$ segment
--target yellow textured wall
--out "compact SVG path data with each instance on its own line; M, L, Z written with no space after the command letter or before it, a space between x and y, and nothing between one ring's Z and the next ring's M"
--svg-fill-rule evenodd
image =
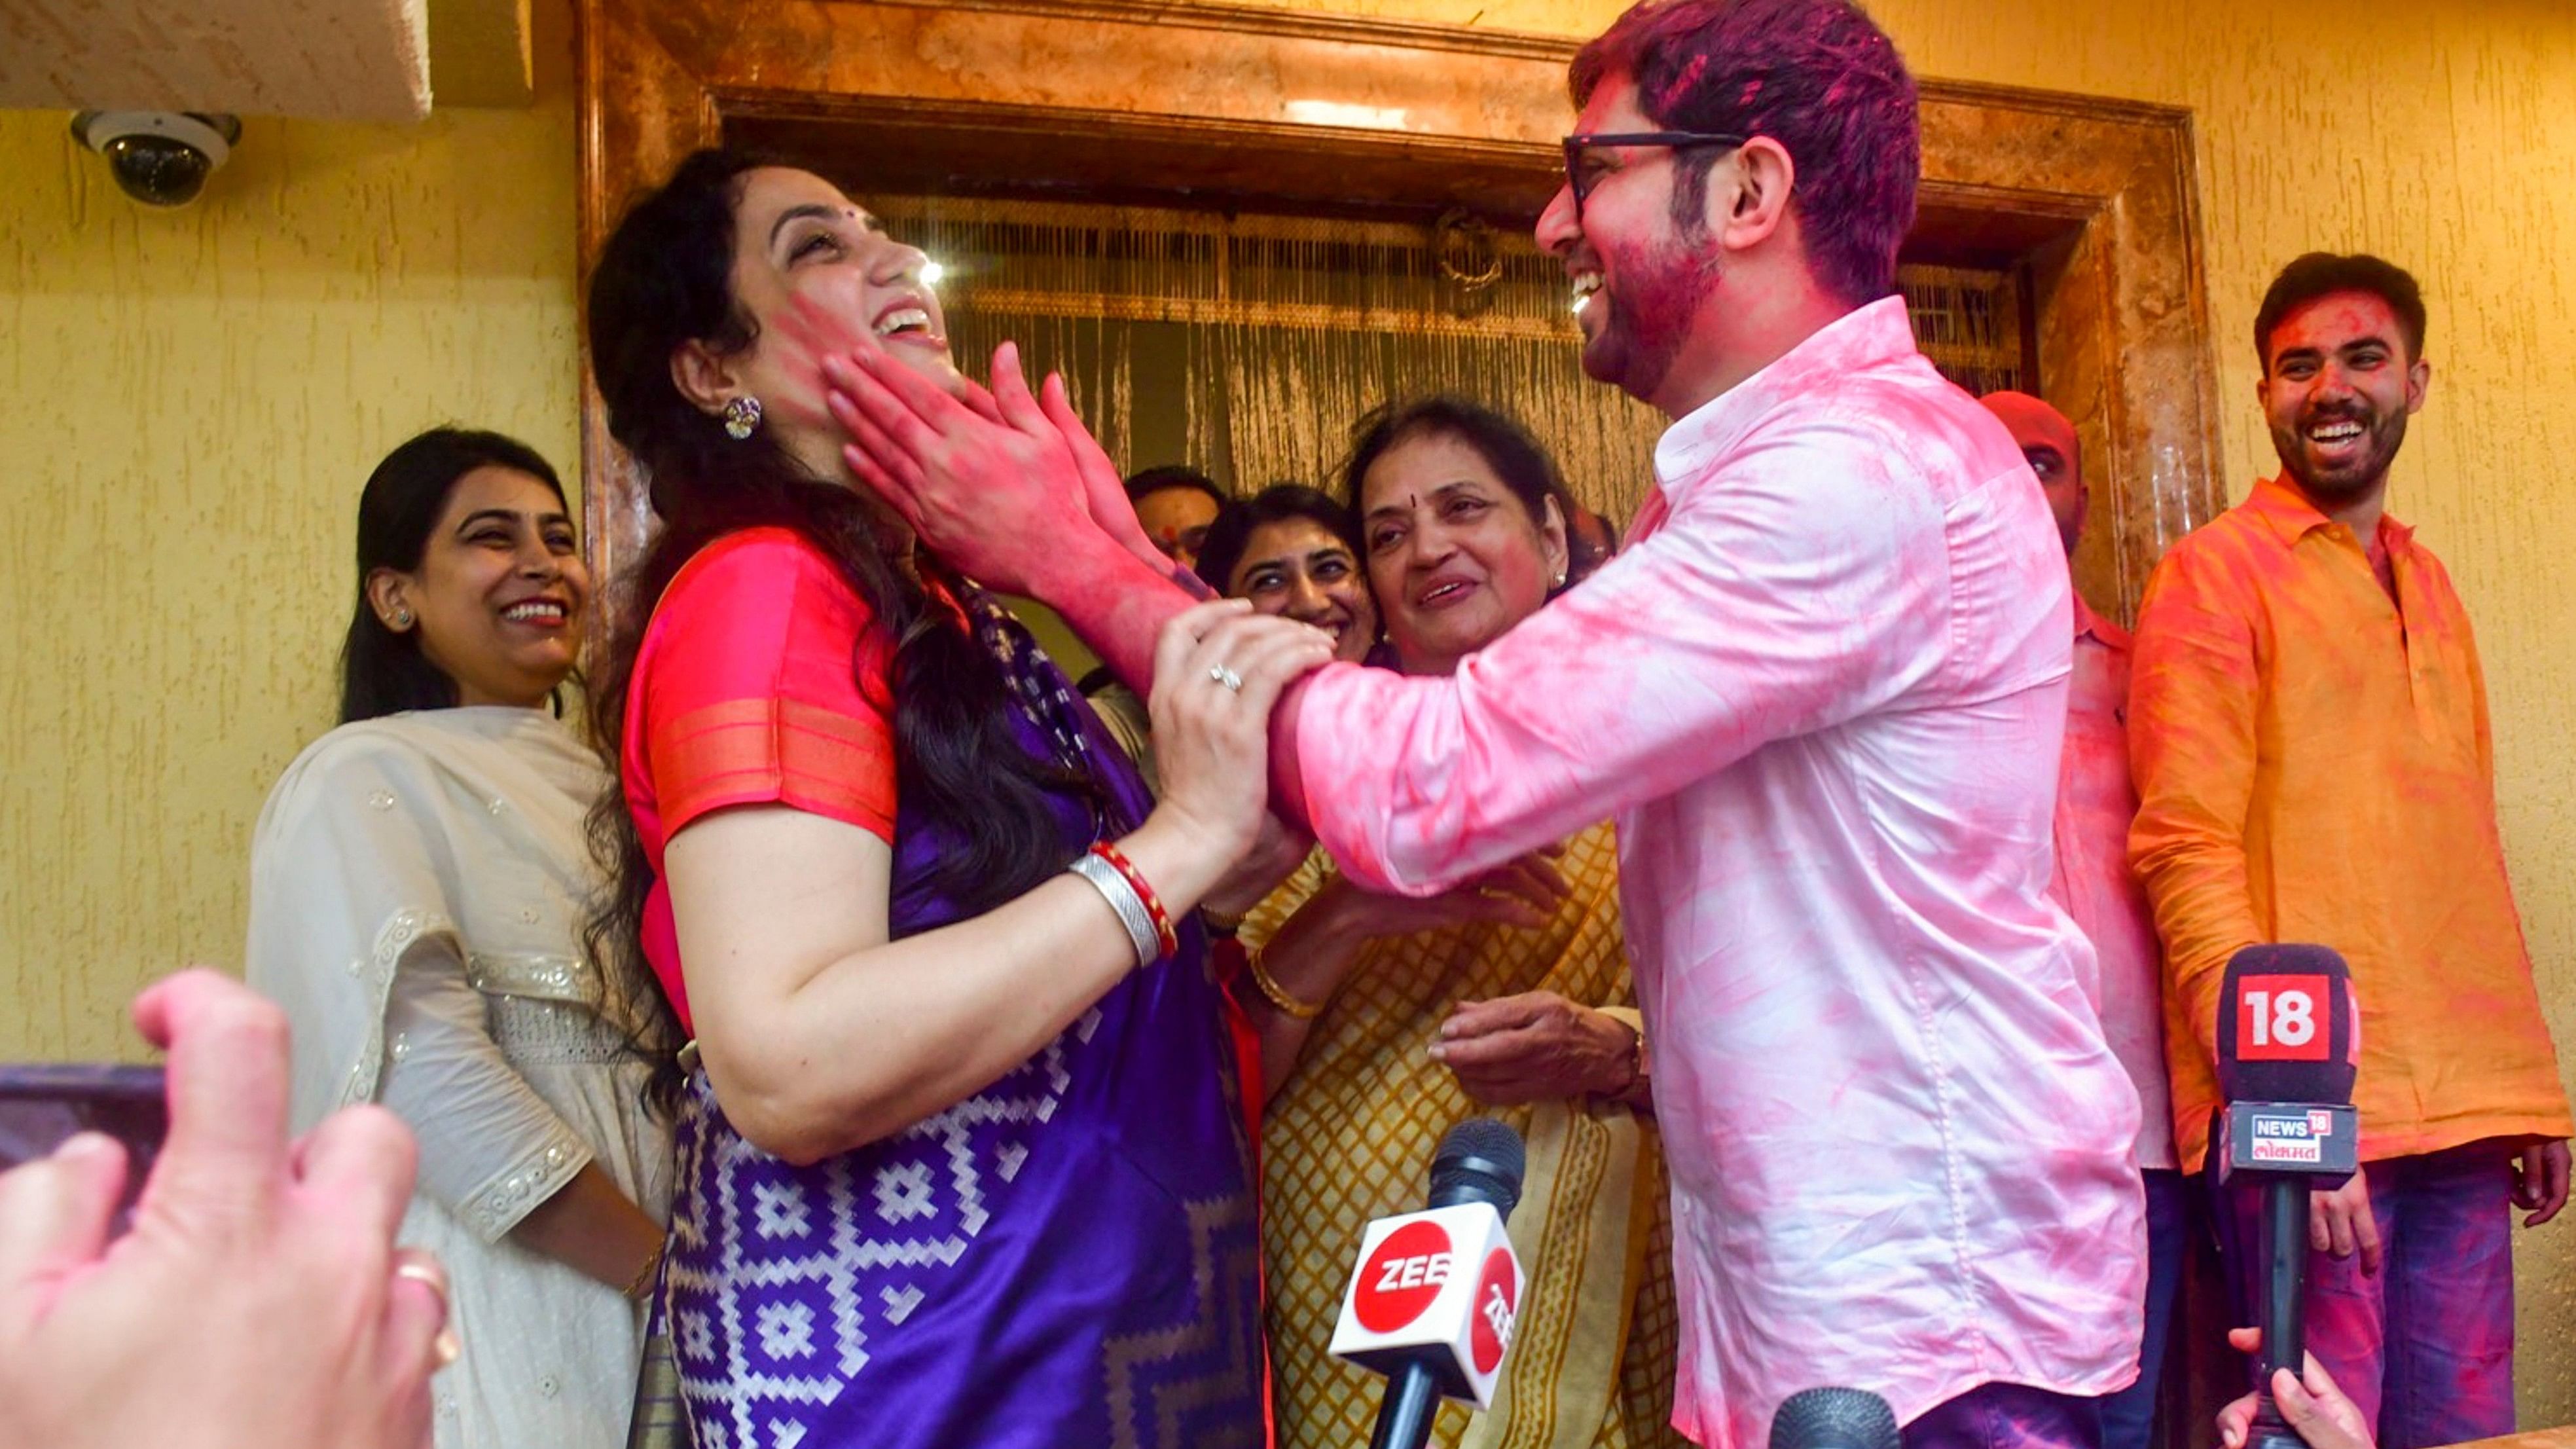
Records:
M195 208L166 214L134 206L68 137L63 113L0 112L0 642L0 1058L132 1055L121 1006L139 984L189 959L239 965L249 833L268 785L301 745L331 723L333 660L355 596L349 557L357 492L376 457L419 428L453 419L518 433L568 471L576 461L570 98L534 110L443 113L419 127L247 121L243 142Z
M449 417L518 431L567 464L573 449L572 128L559 70L533 112L443 113L419 129L253 123L235 165L194 212L142 214L64 141L60 115L0 114L0 560L0 1003L0 1058L122 1052L121 1005L133 986L182 959L238 956L245 841L268 779L327 718L330 654L348 606L344 556L355 490L374 457L415 428ZM2255 368L2246 335L2261 289L2279 263L2309 247L2379 250L2419 273L2433 309L2434 393L2400 463L2393 504L2447 560L2478 619L2494 698L2504 833L2558 1040L2576 1038L2576 684L2563 570L2576 552L2576 408L2568 404L2563 339L2576 334L2576 7L2559 0L2445 0L2313 10L2203 0L1881 0L1874 8L1922 73L2179 103L2195 110L2231 494L2272 463L2251 399ZM2576 1420L2576 1220L2521 1238L2524 1422ZM1572 35L1597 31L1621 7L1606 0L1307 0L1311 7Z

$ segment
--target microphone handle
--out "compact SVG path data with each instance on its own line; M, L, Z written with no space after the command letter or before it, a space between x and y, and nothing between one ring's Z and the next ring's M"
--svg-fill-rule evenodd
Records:
M2297 1175L2282 1175L2266 1179L2262 1209L2263 1279L2259 1324L2263 1338L2257 1358L2258 1384L2257 1411L2247 1449L2303 1449L2303 1442L2282 1418L2270 1390L2275 1369L2286 1368L2296 1377L2304 1376L2304 1269L2309 1249L2309 1180Z
M1370 1449L1425 1449L1442 1401L1434 1373L1421 1365L1408 1363L1401 1367L1390 1380L1370 1444Z

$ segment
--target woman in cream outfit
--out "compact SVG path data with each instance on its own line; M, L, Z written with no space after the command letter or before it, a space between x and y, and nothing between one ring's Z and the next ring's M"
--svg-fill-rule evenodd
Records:
M288 1009L295 1040L294 1116L299 1129L339 1106L374 1101L402 1116L420 1141L419 1181L400 1236L445 1262L462 1357L433 1384L439 1449L623 1445L642 1343L641 1297L659 1260L671 1180L669 1131L643 1104L647 1065L629 1050L634 992L605 978L582 946L582 923L595 889L583 822L608 777L545 707L573 667L589 590L559 482L540 456L498 435L439 429L404 443L371 476L360 505L358 604L343 659L342 724L304 750L276 784L254 835L249 980Z

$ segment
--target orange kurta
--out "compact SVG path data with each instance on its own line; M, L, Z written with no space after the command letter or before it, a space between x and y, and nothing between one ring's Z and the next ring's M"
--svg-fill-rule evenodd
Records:
M2569 1109L2536 993L2498 837L2486 695L2468 618L2441 564L2392 518L2381 524L2398 594L2392 601L2356 537L2278 479L2174 547L2150 578L2135 637L2129 740L2141 807L2130 836L2132 860L2152 899L2167 958L2166 1022L2177 1138L2186 1170L2200 1167L2217 1092L2212 1045L2224 965L2235 950L2258 942L2314 942L2337 949L2351 966L2361 1015L2358 1106L2365 1160L2426 1153L2493 1136L2570 1136Z

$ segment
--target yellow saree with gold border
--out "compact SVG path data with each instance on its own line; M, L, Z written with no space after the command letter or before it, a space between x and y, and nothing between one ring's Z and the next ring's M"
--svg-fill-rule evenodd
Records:
M1614 833L1606 823L1571 838L1558 864L1573 890L1552 921L1535 930L1480 923L1370 942L1311 1032L1294 1073L1270 1104L1263 1131L1264 1214L1280 1449L1341 1449L1368 1441L1384 1380L1330 1357L1326 1350L1364 1223L1421 1207L1437 1139L1460 1118L1492 1114L1520 1131L1529 1145L1529 1174L1509 1231L1530 1283L1494 1408L1483 1416L1444 1406L1432 1442L1450 1449L1617 1449L1685 1443L1669 1426L1676 1347L1666 1187L1653 1123L1626 1106L1579 1098L1498 1109L1477 1104L1426 1050L1454 1004L1542 990L1637 1021L1619 924ZM1319 851L1245 923L1245 942L1258 947L1330 878L1331 866Z

